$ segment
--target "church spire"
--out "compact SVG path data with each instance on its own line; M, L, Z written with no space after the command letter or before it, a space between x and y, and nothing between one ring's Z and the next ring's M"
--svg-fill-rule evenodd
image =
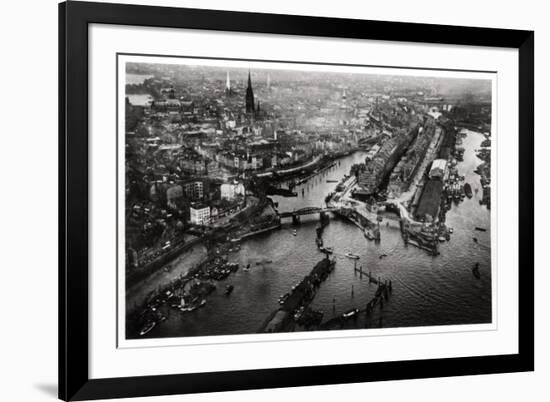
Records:
M253 90L252 87L250 70L249 69L248 76L248 85L246 91L246 96L245 100L246 108L246 113L250 114L254 114L255 110L255 106Z
M225 88L228 93L231 91L231 86L229 72L227 72L226 79L226 88Z

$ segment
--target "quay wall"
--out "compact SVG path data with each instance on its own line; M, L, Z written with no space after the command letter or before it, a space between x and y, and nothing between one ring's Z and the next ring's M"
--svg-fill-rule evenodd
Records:
M201 242L203 238L196 238L184 243L174 246L174 248L168 252L160 256L154 260L140 267L127 271L126 278L126 285L127 287L132 285L156 271L181 254Z
M257 332L285 332L291 330L290 326L293 324L292 317L293 312L302 306L307 306L313 299L316 293L316 289L328 276L334 267L335 261L325 258L315 265L311 271L289 295L280 308L272 311Z

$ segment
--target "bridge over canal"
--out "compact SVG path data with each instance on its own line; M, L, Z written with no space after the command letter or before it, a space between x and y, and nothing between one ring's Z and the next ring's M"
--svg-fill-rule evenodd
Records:
M332 208L309 207L305 207L297 210L285 212L280 212L279 214L280 218L283 218L297 216L307 215L319 213L335 212L339 210L339 208L332 207Z

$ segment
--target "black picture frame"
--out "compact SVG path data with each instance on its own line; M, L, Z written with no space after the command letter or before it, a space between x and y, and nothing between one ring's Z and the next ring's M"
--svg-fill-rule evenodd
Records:
M59 4L59 398L66 400L81 400L282 387L480 374L529 371L534 370L534 56L534 32L527 31L344 19L281 15L71 1ZM519 53L519 234L519 335L518 354L453 358L254 370L100 379L89 379L88 286L88 174L88 25L92 23L157 27L184 28L221 31L297 35L478 46L515 48Z

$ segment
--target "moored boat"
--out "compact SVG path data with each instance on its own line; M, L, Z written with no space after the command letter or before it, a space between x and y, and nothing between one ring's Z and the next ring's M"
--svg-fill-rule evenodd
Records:
M472 273L476 279L480 279L481 275L480 274L479 267L479 263L476 263L472 269Z
M354 317L355 315L359 313L359 309L355 308L352 309L342 314L342 318L346 319Z
M351 259L358 259L361 257L357 255L349 252L345 254L345 256Z
M465 183L464 186L464 192L465 194L468 198L472 198L473 194L472 192L471 185L469 183Z
M156 322L154 321L150 321L144 326L140 332L140 336L143 336L149 332L156 326Z

